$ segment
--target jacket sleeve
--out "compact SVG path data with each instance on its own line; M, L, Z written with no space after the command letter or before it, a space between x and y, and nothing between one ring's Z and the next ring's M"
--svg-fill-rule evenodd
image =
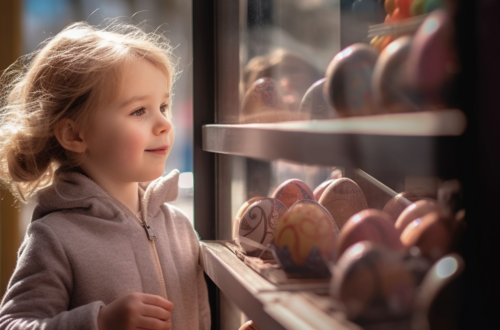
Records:
M37 220L30 225L19 252L16 268L11 278L0 308L0 329L18 330L53 329L65 330L70 329L81 330L86 329L97 330L97 317L100 307L104 305L102 302L98 301L69 310L71 303L72 281L72 272L70 264L58 239L50 227L41 220Z

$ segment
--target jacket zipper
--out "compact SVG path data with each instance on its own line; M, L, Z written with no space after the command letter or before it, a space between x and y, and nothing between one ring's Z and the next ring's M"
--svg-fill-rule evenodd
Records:
M137 217L129 208L124 205L113 196L105 191L107 195L118 203L118 205L122 205L132 217L136 219L146 232L155 261L156 266L158 273L163 297L168 300L167 292L162 270L159 258L157 251L155 242L157 238L152 228L148 224L145 219L147 213L145 210L144 204L142 200L140 201L141 205L141 212L143 215L144 220ZM83 174L79 173L81 175L98 185L94 180Z
M153 253L160 281L163 297L166 299L168 299L163 273L160 262L159 257L156 246L156 242L157 238L153 230L146 221L146 217L147 213L144 205L141 200L141 212L143 217L142 221L138 217L134 215L134 216L141 224L145 230Z

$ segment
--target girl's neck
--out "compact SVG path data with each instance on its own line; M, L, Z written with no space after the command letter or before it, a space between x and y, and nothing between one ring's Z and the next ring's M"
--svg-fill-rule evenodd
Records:
M81 172L87 176L95 182L102 188L134 213L137 214L141 209L139 196L138 183L136 182L124 182L113 180L107 177L101 176L97 173L93 173L87 169L81 168Z

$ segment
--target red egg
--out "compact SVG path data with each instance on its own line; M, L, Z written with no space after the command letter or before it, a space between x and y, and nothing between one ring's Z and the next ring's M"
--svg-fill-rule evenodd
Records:
M394 250L402 250L403 247L399 238L399 234L394 227L392 221L388 215L380 210L372 209L368 209L358 213L353 216L345 223L340 232L338 242L338 246L337 250L340 255L353 244L363 241L368 241L386 246Z
M273 193L271 197L279 200L289 209L296 201L305 199L314 200L314 195L310 188L302 181L298 179L291 179L282 183Z
M402 233L406 226L416 219L424 216L429 213L434 212L441 212L441 207L434 201L426 199L423 200L419 200L405 208L398 218L395 224L395 227L399 233Z

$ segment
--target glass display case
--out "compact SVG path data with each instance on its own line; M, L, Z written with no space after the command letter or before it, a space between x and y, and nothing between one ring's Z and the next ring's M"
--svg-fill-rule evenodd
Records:
M465 216L467 133L471 120L462 109L457 83L463 58L457 38L459 10L456 1L298 0L194 1L193 7L194 93L194 181L195 226L202 239L202 261L210 283L214 329L237 329L241 311L261 329L452 329L460 327L459 312L463 305L463 240L466 224Z

